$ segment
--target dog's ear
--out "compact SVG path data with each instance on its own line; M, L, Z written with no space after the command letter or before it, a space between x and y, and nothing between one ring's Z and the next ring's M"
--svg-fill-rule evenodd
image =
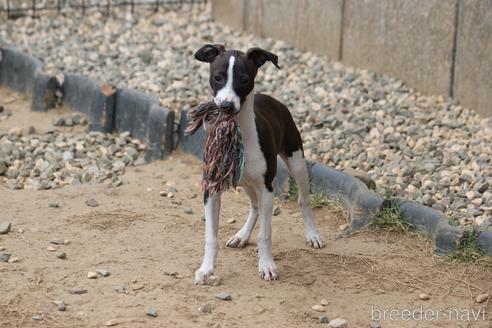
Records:
M204 62L211 63L215 58L217 56L221 53L225 52L225 48L223 45L219 44L206 44L197 51L194 56L197 60Z
M278 56L270 52L260 48L251 48L247 51L247 55L248 59L252 60L254 64L255 64L257 68L261 67L267 60L271 62L279 69L281 68L278 64Z

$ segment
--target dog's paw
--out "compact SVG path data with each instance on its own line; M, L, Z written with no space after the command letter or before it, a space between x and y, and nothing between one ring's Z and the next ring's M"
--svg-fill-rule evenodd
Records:
M249 238L245 236L244 236L238 232L227 241L226 244L227 247L236 248L244 248L247 244L249 240Z
M260 259L259 264L259 274L261 278L267 281L277 280L278 276L279 276L277 267L273 259Z
M207 279L212 275L214 271L213 267L211 268L204 268L202 267L196 271L195 274L195 285L202 285L206 284Z
M325 243L321 235L316 231L314 232L307 232L306 235L306 243L310 245L312 247L316 249L320 249L325 247Z

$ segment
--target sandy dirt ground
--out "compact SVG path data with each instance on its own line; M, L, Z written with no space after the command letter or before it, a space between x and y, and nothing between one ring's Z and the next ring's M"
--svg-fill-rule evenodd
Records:
M491 303L476 304L473 299L479 294L492 292L492 272L482 267L447 262L433 253L432 246L423 236L411 234L405 235L366 231L345 239L337 239L339 225L346 222L342 214L324 209L314 210L315 218L327 242L326 249L314 250L304 244L302 220L295 201L280 202L281 214L273 217L273 251L281 275L279 281L265 282L258 277L255 237L245 249L231 249L224 246L227 239L239 229L247 217L248 205L244 192L229 192L223 198L220 231L221 248L216 273L223 282L218 286L194 286L193 281L194 270L199 266L203 252L204 226L202 219L202 199L199 187L201 173L200 162L192 157L177 152L164 160L141 166L128 168L122 178L124 184L117 188L102 184L86 184L45 191L13 190L0 186L1 222L12 222L12 232L0 236L0 249L20 259L14 263L0 263L0 327L104 327L110 319L119 327L320 327L319 315L347 319L350 327L368 327L372 316L378 317L384 309L441 311L439 319L427 320L380 320L381 327L491 327L490 315L492 307ZM0 103L13 112L12 117L0 123L0 134L15 126L26 128L32 124L41 132L51 127L51 120L59 111L44 113L29 113L29 99L0 88ZM100 268L110 270L111 276L88 280L87 273ZM159 191L167 190L170 185L177 189L174 200L160 196ZM200 314L197 309L207 303L213 306L211 314ZM221 301L214 296L221 292L232 294L232 301ZM311 309L323 299L328 301L323 313ZM87 288L87 293L78 296L68 292L74 288ZM58 311L54 300L66 302L66 312ZM479 314L478 320L467 321L466 310ZM89 208L84 202L93 197L101 205ZM54 239L69 240L68 245L54 245L49 242ZM462 320L448 317L448 309L455 309ZM158 316L154 318L146 315L147 308L156 308ZM56 257L57 250L67 253L65 261ZM419 300L419 293L429 293L430 300ZM115 292L115 286L123 286L127 291ZM48 207L53 202L59 203L59 208ZM191 208L194 214L185 214L185 208ZM48 246L55 247L56 251L47 251ZM37 321L31 318L37 315L43 320ZM235 217L236 223L225 222Z

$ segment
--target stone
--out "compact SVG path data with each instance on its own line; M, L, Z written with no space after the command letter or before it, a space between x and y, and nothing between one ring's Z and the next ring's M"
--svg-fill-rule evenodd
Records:
M481 303L485 302L486 301L490 298L490 295L488 294L481 294L479 295L475 298L475 301L480 304Z
M424 293L420 293L419 295L419 299L422 300L430 300L430 296L428 294Z
M348 168L343 171L346 174L356 178L364 183L368 188L372 190L376 190L376 184L374 180L370 178L368 174L365 172L359 170L351 169L353 168Z
M117 285L113 287L113 290L119 293L126 293L127 291L127 289L125 285L121 284L122 285Z
M221 285L222 281L220 277L213 275L212 275L207 279L206 284L210 286L217 286Z
M53 252L57 250L57 249L52 246L47 246L47 251Z
M333 328L346 328L348 323L347 320L339 318L335 318L337 319L332 320L329 322L329 326Z
M477 191L480 193L484 193L489 187L489 184L490 183L486 182L481 184L477 187Z
M84 294L88 292L87 289L83 288L73 288L68 291L70 293L68 294L73 294L77 295Z
M10 257L7 262L10 263L15 263L19 261L19 258L17 257Z
M273 213L272 212L273 216L276 216L280 214L281 212L280 207L278 206L274 206Z
M87 277L90 279L96 279L98 278L98 274L95 272L91 272L93 271L89 272L88 271Z
M375 321L371 321L369 325L369 328L381 328L381 327L380 323Z
M11 223L9 222L3 222L5 223L0 223L0 234L7 234L11 229Z
M110 275L110 271L109 271L105 269L96 269L96 273L99 275L104 277L108 277Z
M329 323L329 318L327 316L323 315L319 317L319 322L322 323Z
M221 300L228 301L232 300L232 297L230 293L225 292L221 292L221 293L215 295L215 297Z
M117 319L111 319L105 322L105 324L106 326L110 327L115 326L119 323Z
M207 303L203 305L198 308L198 312L201 314L210 314L212 312L213 308L213 306L212 305Z
M228 225L229 224L232 224L236 222L236 219L235 218L231 218L227 220Z
M313 308L312 309L319 312L325 312L325 310L324 306L320 305L315 305L311 307Z
M153 308L149 308L148 310L147 308L146 314L147 316L156 317L157 317L157 311Z
M57 308L58 310L63 312L64 311L66 310L66 304L62 302L58 304L57 303Z
M326 299L322 299L320 303L322 306L328 306L329 304L327 300Z
M55 117L53 120L53 125L56 126L63 126L65 122L65 121L64 117Z
M1 253L0 254L0 262L8 262L9 258L10 258L11 254Z
M48 205L48 207L53 208L58 208L60 207L59 203L55 202L50 202Z
M193 214L193 210L190 208L184 208L184 212L185 214L189 214L189 215Z
M64 252L60 252L56 254L56 257L60 259L65 259L67 258L67 254Z
M99 205L99 203L93 198L86 200L85 204L90 207L98 207Z
M43 320L42 316L38 315L34 315L30 318L32 318L32 320L37 321L41 321Z

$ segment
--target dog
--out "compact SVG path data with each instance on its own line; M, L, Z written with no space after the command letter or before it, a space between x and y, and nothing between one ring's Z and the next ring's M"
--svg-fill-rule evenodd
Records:
M280 69L277 56L270 52L259 48L251 48L246 53L236 50L226 50L223 45L213 44L206 44L197 51L194 56L198 61L210 63L210 75L209 82L214 95L213 100L219 109L236 112L243 139L245 165L239 185L246 193L250 201L250 211L246 222L242 228L226 242L226 246L234 248L243 248L248 242L258 218L260 218L260 226L257 241L259 260L258 266L260 277L268 281L275 280L280 276L272 254L271 223L274 197L273 186L277 165L277 154L281 157L298 186L299 192L298 202L304 219L306 240L313 248L324 248L324 241L314 223L309 202L309 180L304 156L301 136L287 107L272 97L262 94L255 94L254 84L258 69L268 61ZM205 251L202 264L195 274L195 284L204 284L214 271L219 247L218 240L218 227L221 202L221 193L210 194L205 190L204 195L205 227Z

